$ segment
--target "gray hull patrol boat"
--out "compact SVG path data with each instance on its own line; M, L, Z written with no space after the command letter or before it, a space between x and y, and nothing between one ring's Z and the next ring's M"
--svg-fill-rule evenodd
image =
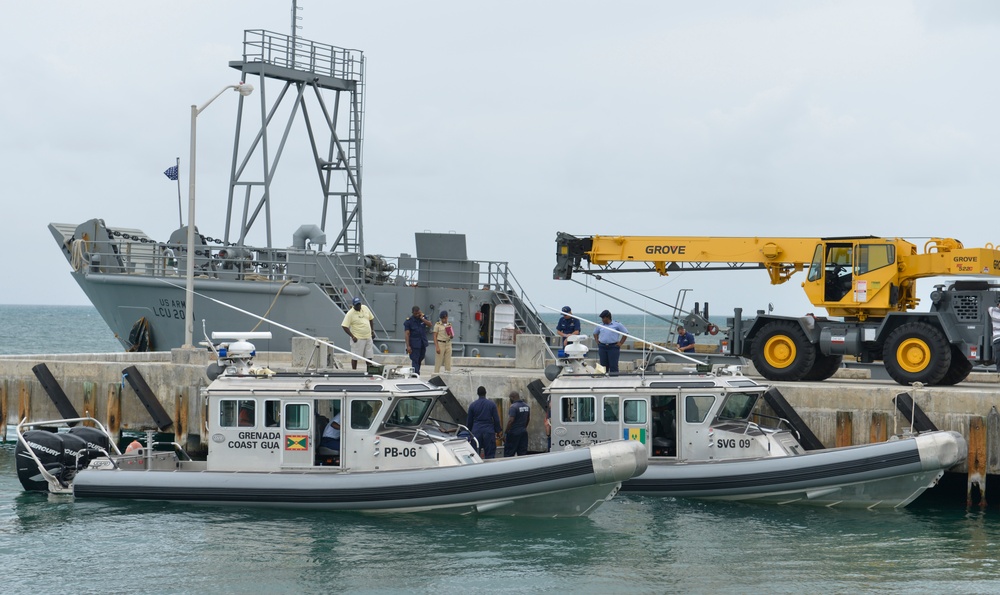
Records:
M544 517L575 517L589 514L618 491L622 482L644 472L648 460L640 442L616 441L565 452L483 461L465 435L468 429L448 421L440 404L448 392L399 369L382 375L342 372L327 374L279 374L252 365L253 345L246 340L262 336L246 333L229 335L238 340L218 346L220 375L205 389L208 412L208 452L206 461L191 460L177 444L155 444L151 430L144 446L135 441L123 453L97 420L87 418L22 422L17 428L16 467L24 489L80 498L144 500L377 512L429 512ZM336 444L324 441L323 433L332 420L341 426ZM93 427L73 424L88 421Z
M365 59L363 53L264 30L244 32L243 59L228 63L246 83L254 82L252 95L225 99L238 102L234 148L231 160L227 205L218 192L200 191L197 210L200 222L212 221L213 230L194 228L192 320L208 322L209 330L269 330L274 336L261 350L291 351L291 328L347 345L341 322L354 297L360 297L375 316L375 347L382 353L403 353L404 322L416 304L434 321L446 309L456 334L452 347L454 356L514 356L514 336L521 332L552 336L505 262L469 260L464 235L453 233L415 233L415 253L386 256L367 250L362 227L362 167ZM188 232L178 203L178 228L167 237L151 237L141 230L96 218L80 223L50 223L49 229L72 269L72 275L127 351L166 351L186 344ZM272 212L303 218L285 232L272 230ZM302 187L288 188L291 180L313 184L314 196L307 202ZM199 168L218 167L220 161L201 154ZM266 317L284 326L261 325L245 312ZM297 154L289 148L296 140L304 141ZM413 213L434 210L429 204ZM406 213L385 213L398 219ZM309 156L294 160L288 154Z
M762 412L764 402L783 411L791 411L778 391L739 374L738 367L720 367L716 373L659 373L610 376L597 373L577 356L587 351L583 344L572 346L560 372L546 389L551 404L552 452L585 447L607 440L627 438L647 445L650 460L646 472L623 483L623 491L643 495L854 508L901 508L938 483L945 470L965 461L968 449L964 436L951 430L901 434L881 443L825 449L806 427ZM803 444L815 445L811 451Z

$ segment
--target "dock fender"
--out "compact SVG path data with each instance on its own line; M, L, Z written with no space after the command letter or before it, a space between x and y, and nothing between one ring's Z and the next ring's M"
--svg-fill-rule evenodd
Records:
M601 484L626 481L645 472L648 461L648 453L646 448L641 442L634 440L617 440L589 446L590 454L597 483Z
M920 457L921 467L926 470L945 469L952 467L965 461L968 455L968 445L966 440L960 433L953 431L938 431L919 435L915 438Z

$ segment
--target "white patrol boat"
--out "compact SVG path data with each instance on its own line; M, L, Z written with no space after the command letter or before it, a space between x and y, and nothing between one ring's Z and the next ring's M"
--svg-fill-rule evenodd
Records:
M885 442L850 447L806 449L790 428L789 421L760 413L759 403L781 399L776 390L743 376L735 365L712 373L638 374L611 376L595 373L582 358L587 347L574 341L567 349L561 372L546 389L551 407L551 450L555 452L594 445L623 437L646 444L650 458L646 472L622 484L625 492L650 495L849 507L894 508L906 506L940 479L945 470L966 460L968 444L959 432L937 431L896 436Z
M149 500L386 512L429 511L519 516L586 516L618 491L621 482L645 471L647 455L639 442L617 441L580 450L484 462L469 441L459 436L462 426L434 419L431 414L447 391L406 373L279 374L252 366L253 345L246 340L262 334L245 333L218 348L220 374L204 391L208 415L208 460L192 461L177 444L155 444L149 431L146 445L132 444L123 454L103 426L92 418L62 419L18 424L17 473L25 489L84 498ZM340 448L321 448L322 432L331 419L340 420ZM95 427L75 426L59 433L40 428L67 427L87 420Z

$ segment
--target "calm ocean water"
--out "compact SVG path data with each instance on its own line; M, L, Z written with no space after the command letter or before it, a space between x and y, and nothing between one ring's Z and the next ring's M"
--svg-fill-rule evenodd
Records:
M422 515L372 515L193 506L180 504L82 502L23 493L14 473L14 445L0 447L0 592L156 593L520 593L524 592L629 593L858 593L1000 593L1000 510L996 501L985 511L965 509L964 493L935 488L902 512L879 512L805 509L618 495L588 519L533 520ZM92 308L0 306L0 353L121 351Z

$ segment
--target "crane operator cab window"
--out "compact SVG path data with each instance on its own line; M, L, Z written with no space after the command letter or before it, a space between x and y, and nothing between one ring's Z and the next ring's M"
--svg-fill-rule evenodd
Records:
M849 244L831 244L826 246L825 273L825 292L824 299L828 302L838 302L851 292L853 281L853 246Z

